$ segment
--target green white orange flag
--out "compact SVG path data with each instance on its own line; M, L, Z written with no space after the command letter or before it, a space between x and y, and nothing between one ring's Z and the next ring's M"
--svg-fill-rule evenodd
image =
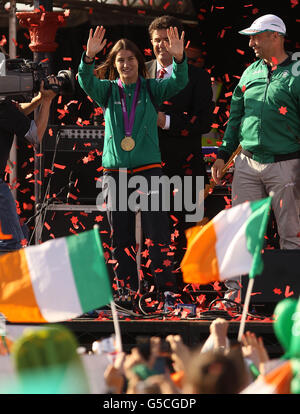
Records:
M192 228L187 231L187 249L181 264L184 282L206 284L213 281L221 281L236 277L240 275L248 274L252 278L256 275L261 273L263 269L263 263L261 255L271 202L271 197L252 202L246 202L231 208L222 211L207 224L201 228L197 227Z
M245 389L240 393L245 394L291 394L291 382L293 378L294 373L293 372L292 363L290 360L284 361L279 359L276 365L270 372L265 375L260 376L252 383Z
M0 257L0 310L9 322L29 322L36 323L65 321L79 316L84 313L105 305L112 301L112 294L110 282L105 262L98 229L89 230L79 234L48 241L39 245L27 247Z

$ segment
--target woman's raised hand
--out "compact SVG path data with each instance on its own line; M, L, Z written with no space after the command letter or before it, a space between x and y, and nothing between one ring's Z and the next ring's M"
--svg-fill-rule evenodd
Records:
M184 30L182 33L180 39L179 36L177 27L171 27L167 29L167 35L170 43L166 42L165 41L165 46L168 52L173 56L174 56L176 60L181 61L183 57L184 49L184 34L185 36Z
M93 35L93 29L90 29L89 36L87 44L86 55L91 58L94 58L98 52L99 53L105 46L108 39L104 39L104 37L106 29L102 26L97 26Z

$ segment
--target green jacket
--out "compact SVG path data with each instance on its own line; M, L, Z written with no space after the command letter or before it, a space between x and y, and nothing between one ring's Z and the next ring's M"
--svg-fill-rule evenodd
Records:
M300 76L293 76L292 67L296 62L289 58L275 69L269 78L268 68L263 60L259 60L250 65L244 72L237 86L234 91L231 103L230 116L218 156L226 161L241 142L242 148L253 153L253 159L261 163L269 163L274 162L274 155L293 153L300 150Z
M87 94L100 106L104 108L106 102L110 84L112 84L111 93L105 112L105 135L102 162L103 167L108 168L134 168L149 164L162 162L159 147L157 124L157 112L153 105L147 90L146 80L141 76L141 85L132 134L135 141L135 148L131 151L124 151L121 147L121 140L125 137L123 117L117 80L100 80L94 76L94 64L90 65L85 63L81 60L78 79L80 85ZM188 66L185 58L182 63L176 63L173 59L173 71L172 76L168 79L150 79L150 87L155 103L160 104L177 93L187 85L188 81ZM123 85L126 98L127 111L129 115L136 84Z

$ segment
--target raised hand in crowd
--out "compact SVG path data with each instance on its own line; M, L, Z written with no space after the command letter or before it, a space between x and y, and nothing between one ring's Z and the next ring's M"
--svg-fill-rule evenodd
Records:
M256 337L255 333L247 331L242 338L242 350L244 358L250 359L253 363L259 370L262 375L264 372L264 364L270 360L262 339L261 337Z
M123 390L125 381L124 369L123 368L124 363L126 356L127 355L123 352L119 352L121 353L118 353L115 360L113 364L109 364L106 369L104 373L104 377L106 384L110 391L116 394L121 394Z
M176 372L185 371L186 367L190 357L190 351L188 347L184 344L180 335L168 335L166 339L169 342L171 350L171 358L173 361L173 367L175 371Z
M210 328L210 334L212 335L214 346L214 350L217 351L221 351L225 352L226 348L228 348L228 341L227 334L229 325L228 321L222 318L217 318L211 323Z

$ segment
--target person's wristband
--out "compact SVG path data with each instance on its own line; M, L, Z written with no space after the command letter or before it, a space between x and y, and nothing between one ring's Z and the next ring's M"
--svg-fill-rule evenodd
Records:
M84 62L88 64L92 64L94 62L95 58L94 56L93 58L89 57L86 53L84 57ZM89 61L86 61L86 57L88 60Z
M254 363L250 363L249 366L249 368L255 379L256 378L260 375L260 373L258 369Z

